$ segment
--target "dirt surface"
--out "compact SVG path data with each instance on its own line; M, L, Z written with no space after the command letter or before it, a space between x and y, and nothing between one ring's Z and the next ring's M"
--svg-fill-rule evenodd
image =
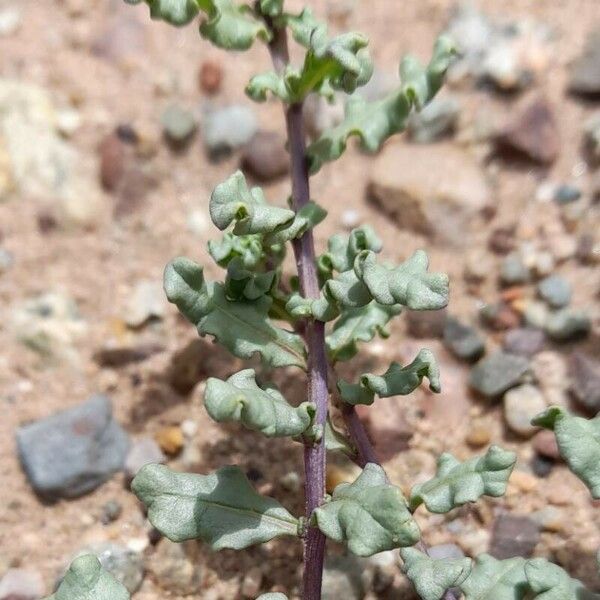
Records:
M106 540L146 546L149 529L138 503L119 474L92 493L76 500L46 504L34 495L18 463L14 432L19 425L77 404L96 391L111 396L117 418L132 436L152 435L165 426L193 419L199 427L180 456L168 462L174 467L203 472L234 462L253 472L259 490L277 496L291 511L302 512L301 493L288 491L280 481L289 471L302 472L300 447L284 441L270 442L237 428L216 427L201 405L202 382L189 395L178 394L167 382L172 355L195 338L195 331L169 305L164 318L137 330L128 330L122 321L127 301L139 280L161 281L163 267L174 255L189 255L205 265L210 276L218 275L205 249L205 240L218 237L212 226L199 235L188 228L189 211L207 212L210 190L239 166L239 152L215 163L206 158L200 133L184 152L173 152L160 138L160 114L172 100L201 114L199 106L249 102L241 91L250 76L271 66L263 46L229 57L200 39L194 26L179 30L149 20L145 7L127 7L117 0L22 2L20 30L0 39L0 76L44 87L58 109L75 108L82 123L67 141L96 172L99 143L119 124L128 123L154 144L154 156L137 160L149 182L146 197L119 219L114 217L115 196L100 190L96 175L90 185L89 198L99 197L98 211L85 227L43 226L53 219L53 198L21 193L0 204L0 246L14 255L14 266L0 275L0 400L3 410L0 431L0 574L13 565L39 569L50 592L53 582L71 556L88 543ZM599 105L566 95L567 64L580 53L587 31L600 21L597 0L488 1L476 5L491 15L538 19L553 29L550 64L530 90L544 94L556 113L561 149L555 164L545 167L497 160L481 147L469 147L491 183L492 211L464 236L464 245L443 245L400 228L368 200L365 191L375 159L352 149L335 165L326 166L312 181L312 196L329 210L329 217L314 233L321 250L330 234L343 230L344 211L357 210L359 221L371 224L383 239L386 259L403 259L420 246L428 249L433 269L447 272L451 280L450 312L474 323L481 304L499 299L494 275L473 291L462 278L467 252L477 248L489 255L494 273L501 259L486 249L489 234L500 225L516 224L520 236L537 235L537 226L561 220L553 203L541 210L534 197L541 181L575 181L589 198L592 176L581 156L582 123ZM519 472L504 499L482 501L447 518L417 513L428 543L455 542L469 554L485 550L495 516L504 510L525 515L552 505L562 513L559 525L542 533L535 555L549 556L600 591L594 565L596 547L600 546L600 514L582 484L559 463L545 479L531 474L532 442L512 435L503 423L502 404L490 406L471 396L467 386L469 366L452 358L438 340L417 340L407 335L404 318L395 323L389 340L373 342L345 373L354 374L365 365L381 373L392 359L409 362L421 346L433 348L441 363L443 391L437 397L421 389L408 399L382 401L382 414L391 414L412 436L403 451L382 447L390 476L405 488L432 475L438 453L449 450L462 459L478 451L465 442L474 422L483 422L491 440L519 453ZM346 26L367 33L375 61L383 70L395 73L399 56L410 50L425 59L453 4L449 1L396 2L377 0L356 2ZM297 591L299 547L279 542L239 553L198 551L207 598L241 598L240 584L252 565L265 571L259 591ZM17 341L11 322L13 314L27 299L53 290L74 298L85 325L69 357L49 361ZM596 321L588 339L576 345L598 356L598 268L570 259L555 268L573 285L573 306L587 309ZM450 90L462 102L461 123L482 112L494 122L508 118L527 94L501 94L467 85ZM103 368L93 356L111 339L156 341L165 349L140 362L117 368ZM210 98L198 88L198 68L207 59L222 65L222 91ZM285 133L280 106L273 102L255 106L261 127ZM135 597L144 600L181 596L161 587L150 572ZM293 399L302 397L302 382L297 373L285 370L274 377ZM123 505L123 515L107 526L100 522L103 505L113 498ZM289 192L288 178L264 185L268 199L281 203ZM501 343L502 333L486 331L488 351ZM240 363L221 355L223 373L235 370ZM332 479L353 471L336 460ZM599 221L580 222L572 233L576 237ZM311 2L317 14L327 15L328 2ZM157 549L150 544L144 550L148 565ZM463 523L461 532L447 526L454 519ZM558 355L567 357L572 345L560 346ZM400 413L389 405L401 402Z

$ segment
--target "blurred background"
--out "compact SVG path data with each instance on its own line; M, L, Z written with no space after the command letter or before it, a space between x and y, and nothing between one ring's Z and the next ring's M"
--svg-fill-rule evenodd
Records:
M176 545L155 535L127 483L143 463L162 461L177 469L203 473L229 463L239 463L262 493L275 495L290 511L302 512L302 448L285 440L273 442L239 428L216 426L205 414L201 401L206 376L227 376L243 364L197 334L165 301L161 286L163 266L175 255L189 255L217 276L205 243L220 236L207 215L210 190L238 168L264 187L268 200L283 205L289 192L282 111L276 102L254 105L242 92L250 76L270 68L268 52L258 43L247 53L226 54L200 39L195 24L179 30L150 20L146 5L129 6L118 0L0 0L0 553L0 600L45 597L72 558L82 551L94 551L139 600L194 597L212 600L254 597L271 590L298 596L300 546L283 540L240 552L212 553L197 543ZM426 540L441 557L489 551L497 557L544 555L599 592L595 555L600 543L600 512L581 483L560 463L552 437L529 426L531 416L555 403L590 417L600 410L600 7L597 0L489 0L460 5L451 0L316 0L308 3L333 33L349 29L366 32L377 67L371 82L357 93L375 100L397 86L399 57L410 51L426 62L436 36L444 30L454 35L462 54L437 99L375 157L351 148L337 163L325 166L312 182L312 197L329 210L329 218L314 231L321 252L329 236L368 222L383 237L385 258L402 261L417 248L427 248L433 269L450 273L452 297L447 312L404 315L393 324L390 339L374 341L344 371L349 378L366 369L381 373L391 361L410 362L422 346L433 349L441 364L443 393L434 396L424 389L407 398L381 400L364 415L390 477L406 490L434 474L436 455L447 450L464 460L495 442L518 452L519 461L505 498L484 500L443 517L416 513ZM358 561L330 543L323 598L351 600L412 597L393 552ZM305 109L311 136L342 118L343 97L331 104L310 100ZM304 382L294 369L269 374L291 401L301 401ZM356 477L354 467L331 456L329 485Z

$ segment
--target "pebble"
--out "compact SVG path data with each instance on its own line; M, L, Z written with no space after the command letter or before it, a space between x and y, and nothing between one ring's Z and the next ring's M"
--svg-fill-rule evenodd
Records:
M341 223L344 228L349 231L359 226L361 222L361 213L354 209L347 209L342 212L341 219Z
M73 109L63 109L57 113L56 120L56 128L59 133L66 138L70 138L80 129L82 122L82 118L81 113Z
M572 354L570 363L571 385L571 391L581 406L585 407L588 411L594 415L600 411L600 361L579 351L576 351Z
M290 471L280 478L279 482L283 488L291 492L295 493L299 492L302 487L302 480L299 474L294 471Z
M554 462L549 459L536 455L532 457L530 462L531 468L537 477L542 478L548 477L552 470L554 466Z
M405 313L405 317L407 324L408 332L412 337L420 339L423 338L442 338L444 334L447 318L447 313L446 309L430 311L417 311L406 309Z
M537 523L539 527L546 531L555 532L559 532L563 530L566 517L565 516L562 510L552 506L547 506L542 509L535 511L531 514L531 518Z
M519 327L521 319L519 314L503 301L498 303L486 304L479 309L479 316L483 324L492 329L498 331L502 331Z
M531 361L531 369L538 386L543 392L548 405L555 405L566 406L567 396L567 391L569 383L567 361L562 353L551 351L544 351L534 356Z
M190 595L202 593L202 566L198 559L198 547L196 542L174 543L164 537L158 544L148 563L148 570L155 580L159 587L170 594L182 595Z
M584 128L584 144L587 156L590 163L595 166L600 164L600 110L591 116L586 122Z
M531 300L526 303L523 314L526 325L530 328L541 329L545 329L547 325L550 314L549 308L545 302L535 300Z
M112 192L116 190L122 180L125 170L125 162L127 154L127 149L125 144L116 133L111 133L104 138L100 144L98 150L100 162L99 171L100 182L103 188L107 191Z
M593 234L585 233L579 239L577 245L576 256L580 263L587 265L593 265L600 262L600 243Z
M571 286L567 280L560 276L556 275L552 275L542 280L538 283L537 289L539 296L549 304L553 308L561 308L566 306L570 303L572 293Z
M22 15L20 10L15 6L5 6L0 11L0 37L7 37L15 33L20 29L22 22Z
M463 274L464 280L468 283L478 284L481 283L487 279L493 270L494 265L493 261L487 252L480 250L475 250L467 253Z
M549 315L545 330L549 337L555 341L564 342L570 341L584 337L589 334L591 327L591 321L589 316L585 311L565 308L563 308Z
M440 139L453 133L457 124L460 112L460 103L455 97L441 97L437 96L420 111L411 113L407 123L407 132L411 140L417 143L430 143Z
M222 67L219 62L212 60L205 60L200 66L198 74L198 83L201 90L205 93L211 95L217 94L221 89L224 75Z
M488 238L488 246L490 250L497 254L504 255L514 250L516 242L515 241L515 225L508 225L493 229Z
M160 447L155 440L149 437L141 437L133 442L126 457L124 467L125 474L128 479L133 479L139 470L146 464L162 464L166 462L166 458L163 453Z
M489 427L484 423L480 421L474 421L470 427L466 437L466 441L470 446L477 447L487 446L491 439L491 432Z
M556 461L560 459L560 455L555 435L552 431L546 430L540 430L534 437L532 443L534 449L540 456L551 459Z
M472 370L470 376L470 386L477 392L487 398L492 399L500 397L503 393L519 384L521 380L529 369L529 362L526 358L499 351L479 361Z
M505 257L501 264L500 275L500 279L503 284L509 286L527 283L529 279L529 270L522 260L519 254L513 252Z
M552 253L548 251L539 251L534 256L531 265L531 269L537 277L545 277L551 274L555 267L555 262Z
M360 562L354 557L349 555L347 556L335 556L326 558L323 574L323 583L322 600L340 600L341 597L345 600L362 600L364 591L360 575L362 570Z
M258 567L252 567L244 575L240 591L243 597L254 599L260 592L263 580L263 575L262 570Z
M504 413L507 424L512 431L524 437L530 437L536 432L537 427L531 425L531 420L537 415L545 410L546 404L544 397L540 390L536 387L530 384L525 384L509 390L504 396Z
M104 504L102 508L101 521L105 526L117 520L121 516L123 509L121 503L117 500L113 499Z
M271 181L286 174L289 170L289 155L285 147L286 141L282 136L275 132L270 131L258 130L244 148L242 155L242 167L259 180L264 181Z
M38 600L44 596L45 587L41 574L35 570L23 568L10 568L5 572L0 580L0 600Z
M111 400L103 395L93 395L82 404L20 427L16 435L20 461L31 485L39 495L51 500L76 497L92 491L107 480L116 472L122 469L129 446L128 435L113 418Z
M13 267L14 263L14 255L9 251L0 247L0 274L5 273Z
M118 340L112 338L105 341L104 346L94 353L94 359L100 366L108 368L121 368L131 364L142 362L146 360L152 356L165 350L165 346L157 342L148 342L130 343L130 339Z
M569 90L573 93L585 96L594 96L600 93L600 29L594 29L588 36L582 54L572 63L570 71Z
M577 251L577 240L572 236L568 234L553 234L549 240L549 250L556 261L560 263L565 261L575 256Z
M197 128L197 122L195 116L188 110L176 104L170 104L164 111L161 116L161 121L165 138L170 144L176 148L181 148L190 142Z
M553 199L557 204L561 205L568 204L577 200L581 197L581 190L574 185L570 184L559 184L554 190Z
M536 477L525 471L516 468L510 476L509 485L522 493L528 493L533 491L537 487L538 483Z
M448 317L444 329L443 338L444 344L452 354L461 359L471 362L478 360L485 352L485 343L483 338L475 328L464 324L452 317Z
M124 320L131 328L137 328L141 326L151 319L160 319L165 315L166 309L166 303L162 283L154 280L142 280L136 284L129 297L125 307L124 316Z
M160 448L164 453L170 456L176 456L182 449L185 441L183 433L179 426L168 426L162 428L156 432L154 437Z
M497 559L505 559L513 557L520 556L527 558L531 557L540 538L538 524L529 517L505 514L499 516L495 521L490 546L489 553Z
M186 223L187 229L195 235L204 239L211 227L211 223L204 210L198 209L193 209L188 213Z
M534 328L517 328L506 332L503 342L503 348L508 353L526 357L530 357L540 352L544 349L545 341L545 336L542 330Z
M232 105L226 107L207 111L204 116L202 127L203 142L210 156L217 158L248 143L256 132L258 128L257 120L254 111L247 105Z

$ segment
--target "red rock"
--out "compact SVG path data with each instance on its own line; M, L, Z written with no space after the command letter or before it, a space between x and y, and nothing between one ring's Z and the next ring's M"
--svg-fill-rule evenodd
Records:
M100 180L103 188L107 191L111 192L116 190L122 179L125 169L126 148L122 140L115 134L108 134L102 141L99 146L100 166Z
M223 77L223 71L221 66L218 62L207 60L200 67L198 77L198 82L201 90L206 93L212 95L218 93L221 88Z
M533 446L536 452L541 456L555 460L560 460L560 454L554 433L548 430L543 430L538 432L533 439Z

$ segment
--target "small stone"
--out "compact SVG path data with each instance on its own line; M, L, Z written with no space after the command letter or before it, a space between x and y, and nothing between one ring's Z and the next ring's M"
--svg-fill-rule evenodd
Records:
M117 500L113 499L104 504L102 508L101 522L105 525L107 525L117 520L121 516L123 509L121 503Z
M546 303L534 300L527 302L527 303L523 312L525 322L528 327L538 329L545 329L547 325L550 314L549 308Z
M583 234L580 238L577 245L576 256L581 263L585 265L592 265L600 262L600 242L597 241L594 235L589 233L587 234Z
M523 357L509 354L499 351L479 361L471 371L470 380L471 387L486 398L493 399L500 397L503 393L519 384L522 378L527 372L529 368L529 361Z
M584 128L584 145L587 156L590 163L595 166L600 164L600 112L595 112L586 122Z
M189 143L197 128L197 124L196 119L191 112L176 104L172 104L164 110L161 117L161 121L165 137L170 144L176 148L180 148Z
M195 209L188 214L186 223L187 229L199 237L204 238L211 225L209 218L207 218L205 210Z
M117 196L113 211L113 215L116 220L120 220L136 213L143 207L147 195L149 191L157 183L155 177L144 170L136 166L126 169L120 182L117 192Z
M563 262L575 256L577 251L577 242L575 238L568 234L558 234L551 237L549 241L549 249L552 255L557 262Z
M185 438L189 440L194 438L198 431L198 426L197 422L191 419L185 419L180 426L182 432Z
M77 131L81 127L82 121L81 113L73 109L65 109L58 112L56 119L56 127L59 133L66 138L71 138Z
M251 567L244 576L240 590L244 598L256 598L260 592L263 579L263 575L262 570L258 567Z
M15 33L20 29L22 22L22 15L20 10L16 7L7 6L0 10L0 37L7 37Z
M347 556L336 556L327 558L325 562L323 577L323 584L322 600L339 600L342 598L345 600L362 600L364 591L360 575L362 570L359 561L351 555Z
M539 296L549 304L553 308L561 308L567 306L571 299L571 287L568 281L558 275L554 275L546 278L539 282L537 288Z
M594 415L600 411L600 361L596 360L580 351L575 351L571 357L570 373L572 378L571 391L581 406L585 407L588 411Z
M100 165L100 180L103 188L107 191L111 192L116 190L122 180L125 170L126 147L122 140L114 133L105 137L102 141L99 147Z
M508 121L501 134L497 138L498 146L501 152L515 154L541 164L551 164L558 156L560 145L557 125L553 111L545 99L537 98L517 110L515 116Z
M478 360L485 352L485 344L484 340L475 328L466 325L454 318L448 316L444 329L443 340L445 345L452 354L459 358L470 362Z
M253 136L244 149L242 156L242 166L259 180L264 181L271 181L286 174L289 169L289 156L285 146L285 139L276 132L259 130Z
M419 143L430 143L440 139L453 133L456 127L460 111L460 104L458 100L452 97L436 97L420 111L411 113L408 120L407 127L407 132L412 141Z
M515 249L515 226L511 225L510 226L496 227L491 233L488 239L488 246L494 253L503 255L508 253Z
M41 574L34 570L22 568L10 568L5 572L0 580L0 600L39 600L44 596L45 588Z
M486 304L479 309L479 316L483 324L492 329L498 331L502 331L515 328L520 325L520 315L507 304L504 302L498 302L500 303Z
M175 456L182 450L184 443L184 438L182 430L179 426L168 426L160 429L155 435L155 439L159 445L162 451L171 456Z
M538 277L545 277L550 275L553 271L555 267L555 263L553 255L548 251L543 251L535 254L534 259L531 265L531 268L534 274Z
M489 427L485 423L478 421L474 421L471 425L466 437L466 442L471 446L476 447L480 447L488 445L491 439L491 432Z
M463 278L468 283L479 284L486 280L489 276L493 269L493 261L487 252L478 250L468 252L463 272Z
M552 340L563 342L570 341L587 336L591 328L591 321L589 316L586 312L579 310L564 308L554 313L550 314L546 326L545 331Z
M257 120L254 111L247 105L232 105L227 107L208 111L204 116L202 127L203 141L210 156L216 158L231 151L243 146L249 142L258 129Z
M533 446L535 450L540 456L551 459L556 461L560 459L560 455L555 435L552 431L546 430L541 430L533 437Z
M408 333L415 338L439 338L443 337L447 317L447 313L446 309L431 311L416 311L407 309L405 312L408 329Z
M578 94L584 96L595 96L600 94L600 30L596 29L589 34L584 48L582 53L574 62L571 66L570 75L569 88L572 93Z
M142 362L154 355L161 352L165 349L162 344L153 342L132 344L119 342L111 339L106 341L104 346L94 353L94 359L100 366L108 368L121 368L131 364Z
M511 475L509 481L509 485L515 488L522 493L528 493L533 491L537 487L538 483L536 477L525 471L516 468Z
M530 465L532 470L538 478L544 478L548 477L552 470L554 466L554 462L552 460L536 455L531 459Z
M581 190L577 187L573 185L569 184L561 184L555 188L553 198L556 203L560 205L568 204L577 200L581 197Z
M539 389L532 385L525 384L507 391L504 397L504 412L506 421L510 429L516 433L524 437L529 437L536 432L537 427L531 425L531 421L535 416L544 411L546 407L546 403L542 394Z
M162 464L166 462L166 458L162 452L160 447L154 439L147 437L143 437L134 441L131 446L125 460L124 469L127 479L133 479L139 470L144 466L148 464Z
M341 223L345 230L351 230L355 228L360 224L361 220L361 215L357 210L353 209L347 209L342 212L341 219Z
M511 286L526 283L529 279L529 272L518 253L511 253L502 261L500 273L500 279L503 284Z
M517 328L509 331L505 334L503 342L503 347L506 352L512 354L527 357L531 357L544 349L545 341L545 336L542 330L531 328Z
M495 522L489 552L494 557L501 560L519 556L526 558L531 557L540 538L538 525L533 520L528 517L505 514L498 517Z
M290 471L280 478L279 482L283 488L289 491L294 493L299 492L302 486L302 482L301 478L298 473L294 471Z
M534 356L531 361L531 370L539 388L543 391L546 401L548 405L559 405L565 407L567 402L567 390L569 385L568 368L566 359L562 353L551 351L544 351Z
M149 571L160 588L170 594L185 595L198 594L202 592L202 566L198 559L198 546L195 542L175 543L165 538L160 541L148 564Z
M217 94L221 89L223 78L223 70L220 63L213 60L206 60L201 64L198 75L198 83L201 90L207 94L212 95Z
M107 480L116 472L122 469L129 446L128 436L113 418L110 398L102 395L93 395L84 403L21 427L17 431L17 443L20 461L33 488L39 495L51 500L76 497L92 491Z
M562 510L552 506L548 506L532 513L531 517L543 530L553 532L559 532L563 530L566 518Z
M153 280L143 280L136 285L127 302L124 313L124 320L131 328L137 328L141 326L151 319L160 319L165 315L166 306L162 284Z

